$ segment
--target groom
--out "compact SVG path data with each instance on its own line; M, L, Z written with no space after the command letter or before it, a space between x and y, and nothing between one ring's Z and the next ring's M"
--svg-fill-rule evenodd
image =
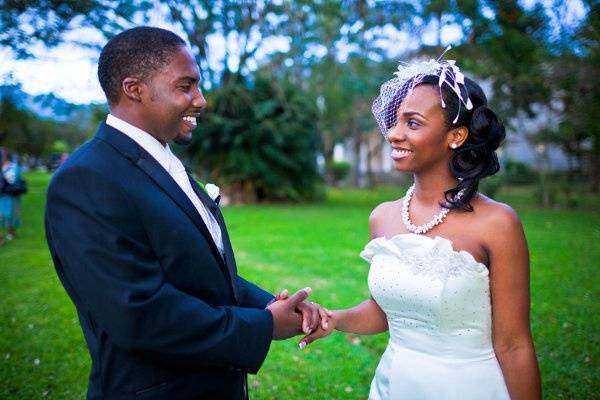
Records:
M238 276L233 252L223 218L216 204L194 181L167 145L172 142L188 143L196 124L196 116L206 103L199 89L199 72L193 57L183 40L172 32L156 28L138 27L121 33L108 42L100 54L98 76L109 103L110 113L93 139L79 148L55 174L49 187L45 220L47 240L58 275L76 308L92 360L87 399L247 399L246 374L258 371L266 356L272 339L284 339L314 329L319 321L319 308L306 300L309 290L277 298Z

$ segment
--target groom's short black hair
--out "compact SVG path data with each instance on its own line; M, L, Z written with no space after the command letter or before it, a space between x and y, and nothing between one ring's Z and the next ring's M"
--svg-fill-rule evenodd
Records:
M176 51L182 46L186 46L186 42L180 37L174 33L164 29L152 27L137 27L122 32L115 36L105 45L100 54L98 68L98 76L100 84L110 104L116 104L119 100L123 80L128 77L134 77L144 80L151 78L154 74L170 63Z

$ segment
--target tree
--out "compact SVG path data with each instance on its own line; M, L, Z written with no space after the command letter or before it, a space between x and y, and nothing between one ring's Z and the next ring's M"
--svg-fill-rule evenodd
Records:
M524 112L529 115L535 114L534 105L549 104L552 98L547 82L547 63L550 57L546 43L550 26L549 18L541 4L537 4L527 11L518 1L489 2L485 8L467 1L456 9L461 16L457 19L469 22L465 26L463 43L456 51L457 56L465 70L469 71L484 79L489 78L492 85L492 105L504 121L508 121L520 112Z
M192 0L184 2L177 0L162 0L159 5L166 7L170 19L187 37L191 45L200 69L203 87L207 90L214 90L226 85L229 80L238 80L257 67L255 57L265 38L277 36L286 20L281 2L240 0ZM224 42L215 46L218 41Z
M19 153L37 156L42 155L51 142L52 134L51 123L38 120L34 114L30 111L18 108L10 97L5 96L0 99L0 141L0 145L13 150Z
M39 42L49 47L55 46L62 41L66 32L75 28L84 27L93 27L109 35L122 30L129 24L136 13L145 13L151 6L151 1L141 0L124 2L112 0L23 0L19 1L0 1L0 46L5 46L12 49L18 58L26 58L31 56L30 48Z
M315 198L320 195L318 171L316 161L319 144L315 123L315 108L290 84L274 82L270 77L259 74L251 86L241 82L231 82L221 90L210 94L209 107L201 118L192 143L184 150L204 178L227 185L227 194L236 202L251 202L269 200L297 200Z
M379 1L371 3L361 0L327 0L320 2L302 0L284 3L288 17L284 32L290 39L290 50L286 53L275 56L271 62L277 78L288 80L303 90L312 98L318 109L318 127L325 164L325 175L328 183L333 183L333 156L335 145L352 138L356 154L374 126L370 110L370 104L379 86L392 70L389 63L385 62L388 50L385 40L389 39L383 28L412 30L411 17L416 13L413 1ZM356 161L353 166L353 182L357 185L358 175Z
M106 114L106 107L102 105L82 106L71 114L64 120L58 121L54 119L41 117L36 113L24 107L34 98L25 94L18 85L0 87L0 89L14 89L5 91L0 97L0 145L11 149L19 153L38 157L47 155L52 152L52 144L58 141L64 143L68 150L76 148L93 135L98 124Z
M556 99L560 101L562 108L561 121L557 129L553 129L546 133L547 140L561 145L566 152L576 157L579 161L580 165L585 166L592 182L591 188L594 193L600 191L600 121L597 117L600 113L600 3L590 1L587 17L576 31L574 35L574 41L560 41L568 45L560 47L561 53L554 61L552 70L553 74L552 85L556 94Z

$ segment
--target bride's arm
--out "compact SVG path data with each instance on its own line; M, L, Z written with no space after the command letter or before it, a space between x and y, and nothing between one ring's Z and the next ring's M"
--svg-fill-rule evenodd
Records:
M352 308L332 311L332 315L327 324L325 329L321 326L316 330L302 339L299 345L301 349L318 339L328 336L335 330L362 335L369 335L384 332L388 329L388 325L386 315L373 299L368 299Z
M527 245L521 223L513 210L506 206L502 206L494 212L488 227L494 227L494 239L487 243L490 263L490 281L492 304L493 332L493 344L511 399L541 399L540 377L529 322L530 295L529 284L529 259Z
M388 327L386 315L375 301L371 298L352 308L333 311L333 317L332 317L334 328L339 331L363 335L368 335L380 333L386 331Z

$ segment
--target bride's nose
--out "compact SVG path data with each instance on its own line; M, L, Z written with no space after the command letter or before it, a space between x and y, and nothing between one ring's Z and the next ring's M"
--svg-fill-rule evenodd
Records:
M390 143L403 141L405 138L405 134L403 129L402 128L400 121L398 120L395 125L388 130L388 132L387 139Z

